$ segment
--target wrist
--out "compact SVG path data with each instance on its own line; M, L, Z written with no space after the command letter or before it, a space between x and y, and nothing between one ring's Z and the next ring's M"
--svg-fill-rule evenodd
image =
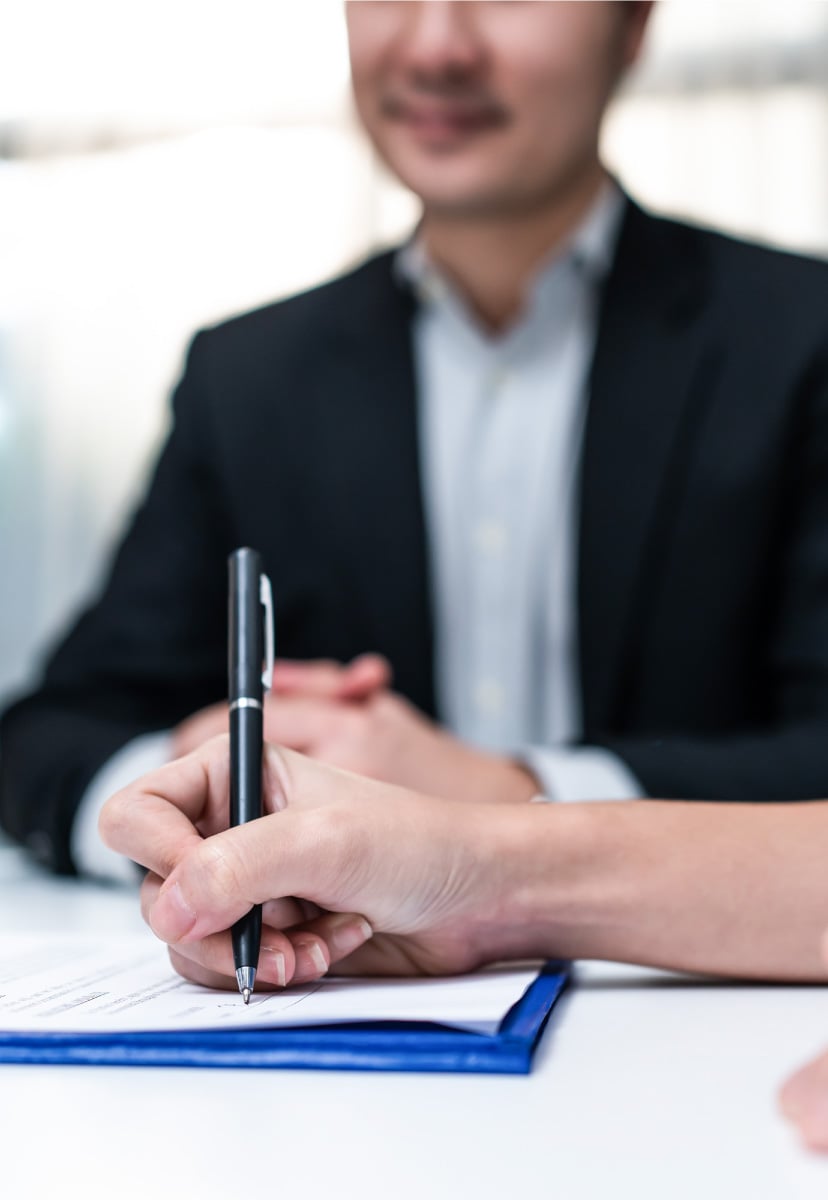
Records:
M594 856L596 842L594 818L597 806L530 804L491 807L479 825L481 844L478 849L481 878L495 881L485 915L479 921L478 940L482 960L588 956L595 928L601 922L604 911Z

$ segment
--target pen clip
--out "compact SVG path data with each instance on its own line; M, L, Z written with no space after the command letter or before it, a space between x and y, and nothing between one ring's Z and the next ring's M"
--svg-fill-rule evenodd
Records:
M264 616L265 665L262 675L262 684L265 691L269 691L272 686L275 648L274 643L274 620L271 582L267 575L260 574L260 602L265 611Z

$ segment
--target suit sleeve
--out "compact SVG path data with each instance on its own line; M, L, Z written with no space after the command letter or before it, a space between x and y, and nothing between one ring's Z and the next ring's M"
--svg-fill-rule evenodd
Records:
M173 400L173 424L147 491L115 555L99 598L80 618L49 659L39 688L6 711L0 725L0 823L13 838L28 847L39 861L58 873L74 873L69 847L73 819L79 800L98 769L124 744L143 733L170 727L188 714L225 695L226 555L230 548L227 518L208 450L211 433L202 371L202 334L193 341L184 374Z
M789 457L787 510L783 515L784 534L779 562L776 615L757 675L768 680L769 717L761 724L712 736L668 735L661 737L609 736L596 739L626 763L650 797L746 801L825 798L828 794L828 341L826 337L792 400L800 413Z

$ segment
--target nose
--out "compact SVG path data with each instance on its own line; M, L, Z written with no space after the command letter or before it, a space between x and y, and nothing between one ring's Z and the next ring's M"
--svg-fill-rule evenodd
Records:
M475 26L474 11L477 6L473 0L416 0L406 5L407 21L399 46L405 64L414 73L426 77L452 75L464 75L477 66L483 56L483 46Z

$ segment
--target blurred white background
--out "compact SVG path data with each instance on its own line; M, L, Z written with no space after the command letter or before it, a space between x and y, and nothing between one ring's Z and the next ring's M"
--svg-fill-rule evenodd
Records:
M0 37L0 699L31 677L40 652L91 589L164 430L167 398L194 328L324 279L372 248L403 237L417 217L414 200L384 176L352 120L341 0L146 0L116 4L108 0L7 0ZM654 207L800 250L828 254L828 4L821 0L661 0L651 27L646 60L617 102L606 130L605 156L635 197Z

